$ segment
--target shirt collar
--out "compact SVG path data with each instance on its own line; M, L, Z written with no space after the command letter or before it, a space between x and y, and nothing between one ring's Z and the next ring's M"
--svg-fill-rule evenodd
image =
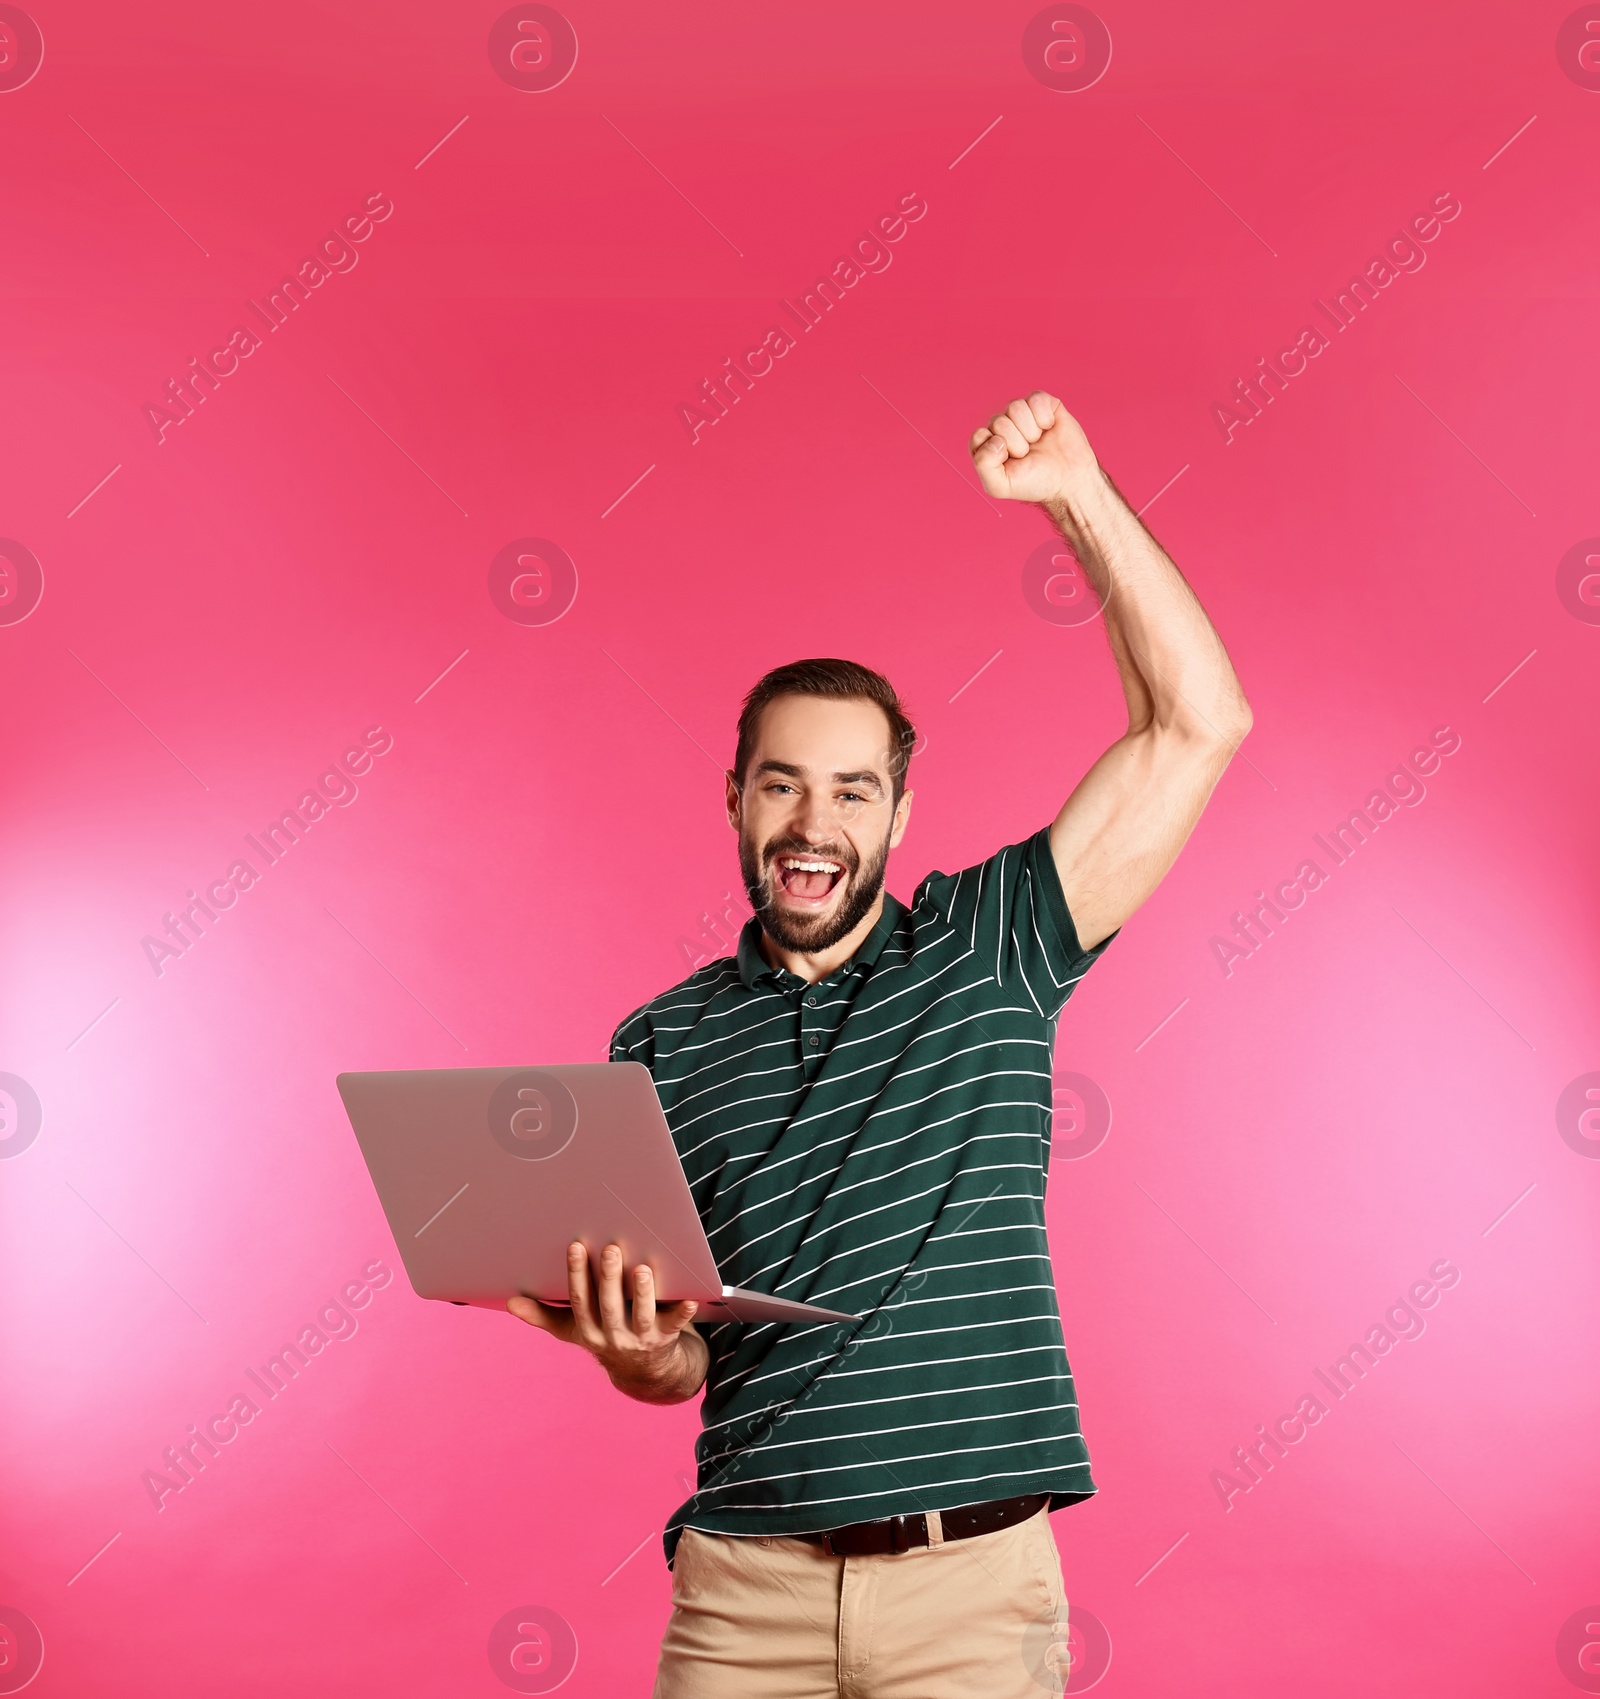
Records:
M768 964L759 947L760 923L752 916L741 931L737 952L737 962L741 980L747 988L754 989L765 982L778 990L805 983L786 969L775 969ZM852 958L816 984L827 985L838 982L857 970L870 970L876 963L887 941L906 912L905 906L885 889L883 907L879 919Z

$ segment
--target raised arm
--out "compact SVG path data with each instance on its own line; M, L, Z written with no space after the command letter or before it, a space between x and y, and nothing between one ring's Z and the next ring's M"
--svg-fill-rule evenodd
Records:
M1253 718L1220 638L1185 580L1099 467L1083 431L1057 398L1037 390L975 432L970 446L979 479L989 495L1039 504L1064 536L1102 603L1103 618L1128 705L1128 730L1096 760L1067 799L1051 827L1051 847L1080 942L1087 949L1111 934L1143 903L1171 867Z

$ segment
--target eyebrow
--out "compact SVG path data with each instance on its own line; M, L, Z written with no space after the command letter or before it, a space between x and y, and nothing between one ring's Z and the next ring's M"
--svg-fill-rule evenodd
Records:
M832 776L833 782L870 786L881 793L884 787L877 773L871 770L837 771ZM790 777L803 778L809 773L809 769L798 765L767 758L758 764L756 773L779 773Z

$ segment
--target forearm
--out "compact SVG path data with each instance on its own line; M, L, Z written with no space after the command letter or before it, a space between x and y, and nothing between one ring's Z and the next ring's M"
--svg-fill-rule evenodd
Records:
M1131 734L1153 728L1187 730L1235 742L1249 726L1249 712L1241 687L1218 634L1177 567L1155 541L1102 470L1092 466L1073 477L1064 494L1040 503L1072 548L1100 598L1108 636L1127 699Z
M653 1405L670 1405L683 1402L695 1396L704 1384L709 1365L709 1349L703 1337L690 1327L678 1334L674 1352L646 1370L640 1365L614 1368L602 1362L614 1387L631 1399Z
M1220 639L1177 568L1145 529L1099 466L1082 428L1056 397L1036 389L974 432L970 445L981 485L992 496L1036 503L1044 508L1069 543L1101 600L1106 629L1128 702L1129 731L1112 744L1068 796L1050 829L1051 850L1079 940L1086 949L1111 935L1153 891L1182 847L1251 721L1250 710Z

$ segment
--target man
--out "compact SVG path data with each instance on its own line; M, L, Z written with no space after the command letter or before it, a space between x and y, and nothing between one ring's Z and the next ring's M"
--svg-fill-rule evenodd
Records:
M737 946L622 1022L610 1055L649 1066L719 1265L729 1281L859 1315L855 1323L696 1326L692 1301L656 1308L651 1269L623 1270L617 1246L605 1246L596 1283L582 1244L570 1246L571 1312L513 1297L513 1314L593 1353L618 1389L644 1402L675 1403L705 1392L696 1490L665 1530L675 1593L655 1690L658 1699L983 1699L1060 1690L1067 1605L1048 1513L1095 1492L1061 1331L1042 1208L1050 1148L1054 1025L1075 985L1172 864L1252 719L1222 644L1183 578L1100 470L1082 430L1054 396L1035 391L972 436L973 463L989 495L1039 504L1064 535L1096 590L1128 705L1128 729L1087 771L1050 826L957 875L930 874L908 908L883 889L887 856L906 832L913 796L904 786L915 735L889 682L850 661L804 661L766 675L747 698L725 800L754 914Z

